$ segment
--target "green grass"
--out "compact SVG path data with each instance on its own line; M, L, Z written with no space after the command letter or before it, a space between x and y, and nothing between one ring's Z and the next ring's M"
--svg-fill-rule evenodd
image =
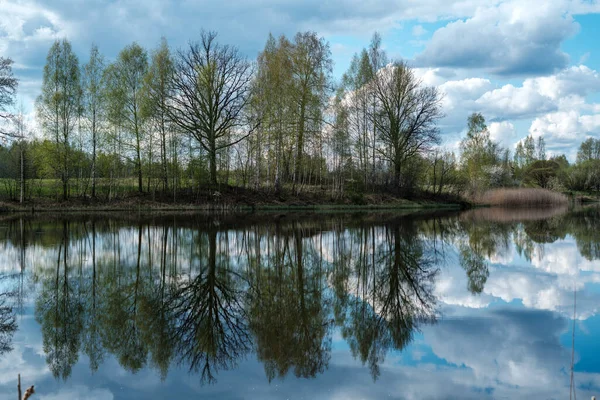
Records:
M295 211L353 211L443 209L459 209L464 205L447 196L435 196L424 192L422 198L408 200L385 192L375 193L361 193L347 192L341 197L333 197L330 191L319 186L303 187L299 194L294 194L293 190L284 186L280 194L274 193L272 189L254 190L250 188L234 187L223 185L217 190L222 194L217 200L212 195L213 189L206 187L198 193L198 187L186 187L179 192L175 203L171 201L171 194L158 192L156 197L149 193L138 194L137 179L133 178L119 179L113 187L113 198L108 202L108 180L98 179L97 192L97 199L89 199L91 187L85 191L86 197L78 196L77 181L73 180L71 184L71 197L66 201L62 200L62 182L57 179L29 180L25 206L21 207L16 203L15 182L9 181L13 186L12 199L6 188L7 180L0 180L0 201L5 201L3 209L37 210L42 211L80 211L87 210L110 211L121 211L188 210ZM147 190L147 181L144 181L144 190Z

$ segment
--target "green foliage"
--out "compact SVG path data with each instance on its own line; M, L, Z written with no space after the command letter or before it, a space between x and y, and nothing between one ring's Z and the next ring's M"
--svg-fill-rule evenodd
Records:
M48 53L43 75L42 94L37 98L36 105L38 119L47 138L53 142L52 155L48 160L57 175L59 175L62 183L64 200L69 196L69 182L74 169L70 163L73 144L73 134L76 122L80 115L82 94L79 63L77 56L73 52L70 42L65 39L55 41Z
M461 142L461 168L470 183L472 191L480 191L502 180L499 176L503 176L503 171L498 171L497 168L501 163L501 150L499 145L490 139L490 134L482 114L478 113L474 113L468 117L468 129L466 137Z
M349 193L349 197L352 204L359 205L366 205L367 201L363 193L354 192L350 192L352 193Z
M530 186L535 186L543 188L548 188L553 179L556 178L560 169L560 164L553 160L536 160L527 166L524 172L523 179L523 184Z
M577 154L577 162L578 164L593 160L600 160L600 139L589 138L582 142Z
M138 182L138 191L143 192L142 148L146 140L146 116L142 110L145 99L144 79L148 70L148 59L147 52L138 43L134 43L121 50L114 64L108 70L107 99L111 116L118 121L118 126L123 127L129 136L126 141L122 141L120 145L126 144L133 154Z
M555 160L560 164L558 175L563 186L572 191L595 192L600 192L600 139L588 138L581 144L577 154L577 162L570 166L564 157Z

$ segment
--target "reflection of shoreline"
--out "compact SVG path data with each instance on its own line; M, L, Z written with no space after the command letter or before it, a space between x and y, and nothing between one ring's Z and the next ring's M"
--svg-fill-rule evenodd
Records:
M199 375L201 383L213 383L219 371L237 368L238 362L254 349L268 378L285 377L291 370L297 377L312 378L328 369L333 327L341 327L353 355L370 368L374 380L379 376L379 368L389 351L402 349L412 341L414 329L435 321L435 299L432 293L437 269L418 222L411 218L395 218L380 226L349 215L329 219L305 220L284 216L231 231L232 221L204 220L194 229L185 229L194 222L162 219L159 226L152 220L130 226L121 221L23 219L3 226L0 244L15 250L0 255L11 266L22 254L22 271L31 272L34 315L41 328L44 352L49 370L55 378L67 380L82 354L88 359L94 373L108 356L114 356L125 370L135 373L148 365L166 377L170 365L184 365Z
M0 245L9 251L0 252L0 264L15 266L21 254L31 272L32 288L44 293L44 299L36 302L36 318L47 322L42 331L54 354L69 354L76 364L76 355L85 353L94 372L107 356L115 356L126 370L135 371L146 367L155 368L165 377L171 364L189 366L209 383L219 370L234 369L250 352L258 349L268 380L292 374L309 378L328 370L333 329L338 329L354 357L370 368L376 379L388 353L406 348L414 332L437 318L436 300L446 293L465 308L464 294L483 293L485 302L521 300L526 308L545 307L557 312L565 301L559 280L564 271L525 269L511 261L496 263L489 257L514 251L511 242L531 262L541 248L537 243L550 243L584 228L578 243L593 243L597 213L573 213L562 216L563 209L508 210L488 208L463 213L419 214L404 217L393 214L347 215L313 218L282 214L274 220L250 216L237 226L231 218L177 217L146 218L134 224L119 220L28 219L1 226ZM68 375L70 366L56 365L51 368L62 376ZM439 262L447 256L449 262L441 270L446 276L438 276ZM68 327L76 340L63 341ZM490 264L505 264L507 268L490 268ZM559 215L547 223L542 219ZM566 264L552 259L552 265Z
M486 221L503 223L541 220L562 215L568 212L568 206L558 206L560 207L534 208L520 208L514 209L497 207L473 209L460 214L459 218L462 220L471 221Z

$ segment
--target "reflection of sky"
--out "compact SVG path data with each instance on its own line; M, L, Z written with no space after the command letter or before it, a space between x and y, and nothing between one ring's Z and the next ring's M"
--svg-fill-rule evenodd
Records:
M381 377L374 383L368 368L352 358L348 345L337 330L333 332L332 357L327 371L313 379L297 379L292 375L268 382L262 365L252 356L240 361L237 369L219 372L216 385L201 385L198 376L190 375L185 368L172 365L164 382L156 370L143 369L133 376L124 370L112 356L108 355L95 374L90 374L88 358L81 353L68 382L54 380L46 365L40 328L34 319L32 305L27 303L14 340L14 351L0 357L0 400L15 398L16 373L21 373L23 386L36 385L38 399L138 399L191 398L200 394L205 398L232 399L467 399L518 398L565 399L568 395L573 296L573 287L578 287L576 335L576 381L581 399L600 393L600 342L596 339L600 333L600 316L596 313L600 302L600 262L587 260L580 255L573 237L553 243L537 246L529 262L511 245L506 253L489 256L490 274L482 294L475 296L469 293L466 273L459 265L457 250L449 248L436 282L436 294L441 304L441 318L436 325L424 326L404 352L390 352L381 367ZM40 248L32 251L31 259L55 258L55 251ZM6 251L0 257L6 264L19 253L9 245L1 244ZM133 244L138 232L131 230L131 241L124 240L121 245Z
M518 252L513 243L505 253L496 254L488 258L490 273L482 294L475 297L467 291L468 280L464 270L459 267L458 255L454 249L449 251L436 284L436 293L443 303L471 308L484 308L499 303L508 303L517 302L530 309L556 311L571 319L573 312L573 289L577 287L577 319L586 319L598 313L600 305L600 260L588 261L579 252L575 240L569 236L564 240L559 240L551 244L535 245L530 262Z
M423 328L423 333L401 354L394 353L387 355L379 381L373 382L368 370L352 358L343 339L335 337L329 370L313 379L297 379L292 376L267 382L262 365L252 357L241 361L237 370L220 372L217 384L201 386L197 378L178 368L172 369L165 381L161 383L158 372L144 369L132 377L120 367L114 358L108 357L95 374L90 376L87 359L82 355L73 369L72 377L66 382L54 380L46 367L41 345L41 333L32 318L21 319L21 328L15 339L15 351L3 357L0 369L0 399L12 399L16 379L11 376L20 370L24 384L35 383L39 399L155 399L202 394L204 398L235 399L361 399L522 398L564 398L568 393L568 367L570 352L562 334L567 328L568 321L552 312L518 309L475 310L473 315L443 319L436 325ZM597 345L592 333L578 329L578 361L591 367L578 370L578 382L590 387L577 393L587 398L600 390L600 375L593 358ZM586 326L592 332L599 320L592 318L593 323Z

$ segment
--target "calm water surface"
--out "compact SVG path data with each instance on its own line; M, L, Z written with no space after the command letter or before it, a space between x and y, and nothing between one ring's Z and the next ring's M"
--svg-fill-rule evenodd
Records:
M36 385L36 399L159 399L166 398L241 399L566 399L569 395L572 329L575 325L575 381L580 399L600 394L600 210L594 208L577 210L525 210L517 212L490 209L448 214L273 214L227 217L187 215L136 217L131 215L0 217L0 400L16 398L16 374L21 373L23 386Z

